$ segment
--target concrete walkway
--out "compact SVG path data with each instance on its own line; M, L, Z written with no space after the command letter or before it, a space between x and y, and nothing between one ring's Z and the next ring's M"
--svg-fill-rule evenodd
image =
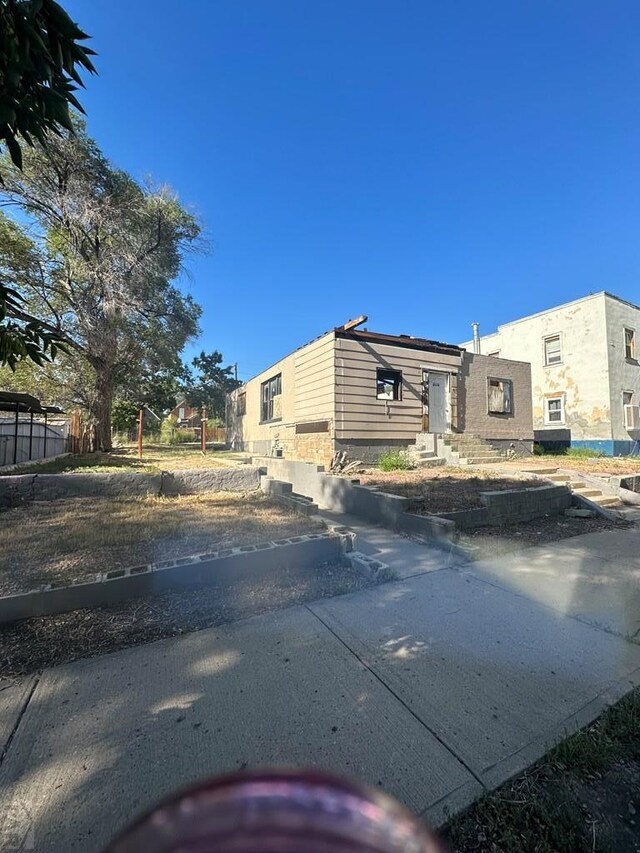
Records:
M630 641L640 605L640 531L634 530L593 534L483 563L464 564L450 554L362 525L359 544L403 572L402 581L53 669L0 690L0 732L5 742L0 778L3 814L32 821L36 851L98 851L128 820L162 796L201 777L247 766L292 764L327 768L380 786L435 823L531 763L567 731L584 724L640 680L640 645Z

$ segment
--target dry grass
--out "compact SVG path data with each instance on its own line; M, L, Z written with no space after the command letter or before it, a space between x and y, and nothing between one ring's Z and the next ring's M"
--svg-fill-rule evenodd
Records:
M485 491L522 489L532 487L540 487L543 483L515 472L511 477L501 473L475 468L441 467L389 472L370 471L360 476L360 482L364 485L375 486L383 491L416 499L415 511L432 513L453 511L481 506L480 493Z
M549 455L500 463L502 467L520 471L554 468L573 470L583 473L591 473L595 475L609 475L618 476L640 474L640 459L625 457L573 458L569 455Z
M128 471L140 473L158 473L164 470L169 471L236 466L244 455L228 451L208 451L205 456L198 449L157 445L144 446L142 459L138 458L137 449L132 447L117 448L109 453L100 452L66 457L37 465L24 464L9 474L34 473L53 473L76 472L111 473L121 471Z
M0 592L6 594L54 581L68 581L100 571L149 563L236 545L251 544L297 535L319 529L318 522L294 514L261 494L211 493L173 498L153 497L118 499L70 499L30 504L0 513Z

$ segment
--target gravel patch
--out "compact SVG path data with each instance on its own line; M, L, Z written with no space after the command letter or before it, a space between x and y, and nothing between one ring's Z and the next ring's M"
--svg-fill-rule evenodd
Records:
M226 588L204 587L182 592L145 597L106 607L80 610L60 615L30 619L3 628L0 637L0 677L15 677L74 660L103 654L120 649L219 625L262 613L318 599L356 591L373 584L349 566L326 565L302 573L295 570L282 570L262 581L238 581Z

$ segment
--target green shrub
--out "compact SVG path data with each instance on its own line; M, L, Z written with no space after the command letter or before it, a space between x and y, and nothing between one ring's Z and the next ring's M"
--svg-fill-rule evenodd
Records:
M406 453L399 451L390 451L380 456L379 461L379 466L382 471L407 470L413 467L411 462Z
M165 444L176 445L187 443L195 441L194 433L188 430L178 428L176 419L168 416L162 423L160 431L160 442Z
M591 449L584 447L569 447L566 451L567 456L580 459L581 458L599 458L604 457L605 454L601 451Z

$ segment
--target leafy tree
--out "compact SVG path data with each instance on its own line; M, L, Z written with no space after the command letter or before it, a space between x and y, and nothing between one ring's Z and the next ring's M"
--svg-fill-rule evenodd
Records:
M46 147L48 133L60 134L62 130L73 131L69 108L70 103L77 111L84 112L74 93L83 83L79 72L80 68L96 73L90 57L95 55L94 51L79 43L89 38L54 0L0 0L0 141L5 143L12 161L18 168L22 168L22 153L20 138L30 146L36 141Z
M22 168L21 140L31 147L36 141L45 146L48 134L72 129L69 104L82 112L82 107L73 93L83 84L78 68L96 73L90 58L95 52L79 43L89 38L69 17L62 7L51 0L0 0L0 152L3 142L15 167ZM4 279L0 279L0 365L8 365L13 371L20 360L29 359L39 364L54 358L62 343L60 336L37 318L21 322L15 319L25 307L21 292Z
M30 221L27 227L0 216L0 247L5 234L13 234L22 251L0 253L0 277L19 282L27 308L13 311L13 318L28 323L41 318L46 329L60 336L67 348L72 381L77 382L75 397L81 398L96 424L98 449L108 450L111 445L111 412L114 396L120 389L155 381L165 371L174 369L185 342L198 331L200 308L172 284L181 271L186 252L197 243L199 224L170 190L142 186L124 172L111 166L77 121L76 133L50 139L46 149L27 151L22 172L4 160L5 180L0 190L7 204L17 205Z
M208 354L203 351L191 361L193 370L187 368L187 379L182 388L189 406L206 407L209 417L224 418L226 395L241 384L232 376L233 366L222 367L223 356L217 351Z
M135 428L139 410L137 405L129 401L118 399L114 401L112 408L112 426L115 431L123 433Z

